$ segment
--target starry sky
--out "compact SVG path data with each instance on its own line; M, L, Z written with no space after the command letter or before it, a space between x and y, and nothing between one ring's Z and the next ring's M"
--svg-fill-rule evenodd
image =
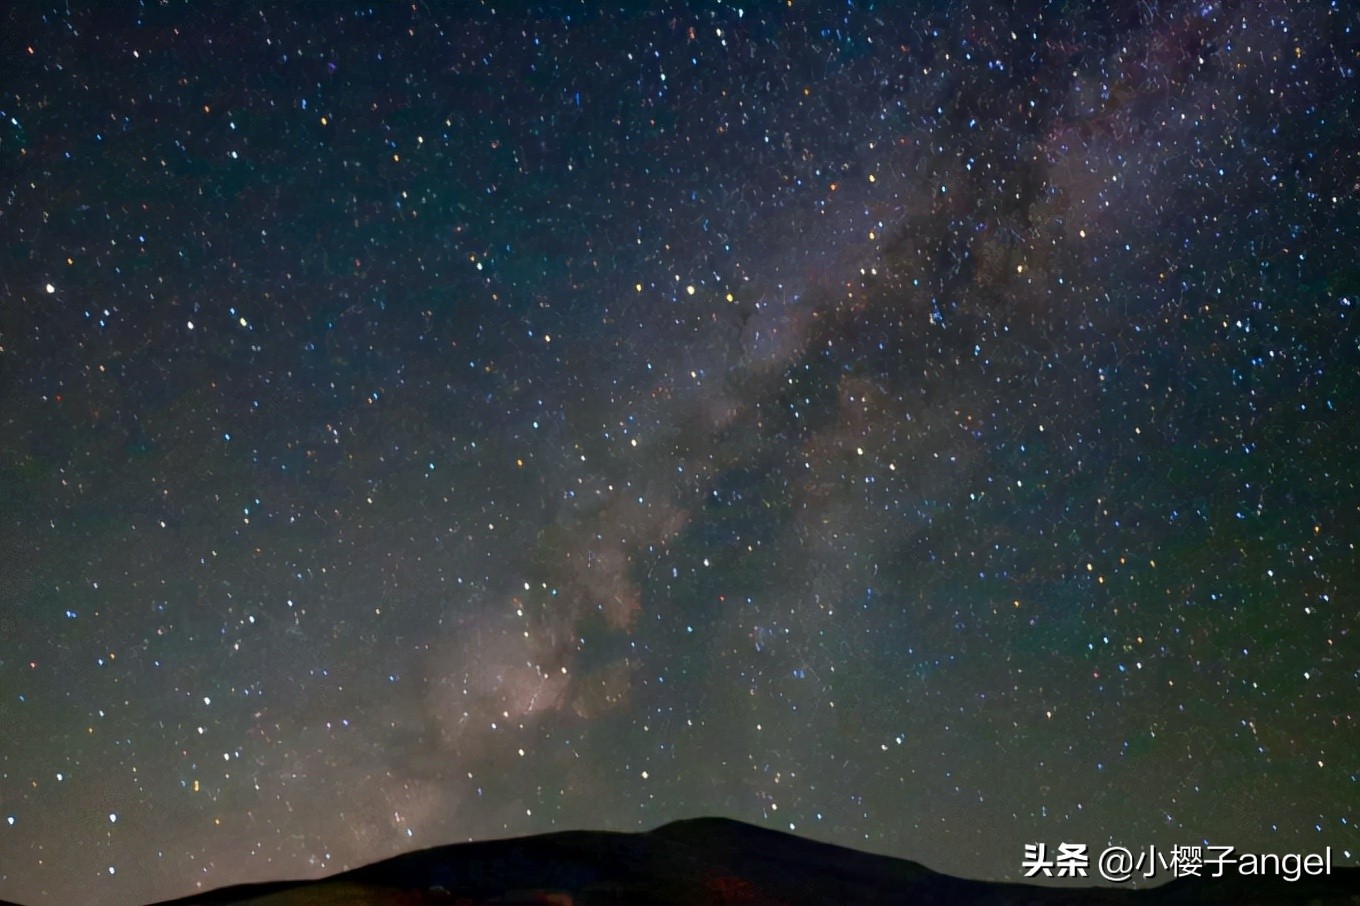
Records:
M324 874L426 845L580 828L643 830L683 817L719 814L982 878L1019 878L1023 843L1213 844L1360 859L1360 111L1360 11L1348 2L962 3L299 5L7 4L0 36L0 897L27 902L138 902L241 881Z

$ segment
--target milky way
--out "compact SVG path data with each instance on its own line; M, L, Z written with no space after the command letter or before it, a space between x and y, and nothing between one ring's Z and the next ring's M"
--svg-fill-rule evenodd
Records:
M139 902L242 881L319 875L427 845L575 828L647 829L681 817L720 814L977 877L1019 879L1024 844L1232 845L1246 851L1360 853L1360 329L1360 164L1356 151L1360 16L1350 3L985 4L672 6L625 12L582 5L12 6L4 13L0 107L0 418L0 897L25 902Z

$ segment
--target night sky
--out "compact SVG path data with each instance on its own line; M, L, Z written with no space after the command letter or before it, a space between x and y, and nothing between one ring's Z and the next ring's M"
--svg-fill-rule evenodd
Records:
M1214 844L1360 860L1360 15L1353 3L695 4L621 10L590 5L7 5L0 29L0 899L129 903L248 880L317 875L435 844L579 828L642 830L688 816L722 815L984 878L1020 878L1024 843Z

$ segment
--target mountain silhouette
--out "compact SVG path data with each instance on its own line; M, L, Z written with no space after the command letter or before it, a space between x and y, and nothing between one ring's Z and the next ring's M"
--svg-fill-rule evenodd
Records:
M317 904L458 904L514 904L666 906L729 904L736 906L793 906L797 904L1137 904L1240 904L1265 903L1360 904L1360 868L1334 868L1328 876L1305 876L1291 883L1279 877L1181 878L1153 888L1136 889L1105 886L1056 888L963 879L936 872L914 862L860 852L726 819L704 818L676 822L645 833L582 831L442 846L398 856L320 880L239 885L166 902L164 906L251 904L258 906L299 906Z

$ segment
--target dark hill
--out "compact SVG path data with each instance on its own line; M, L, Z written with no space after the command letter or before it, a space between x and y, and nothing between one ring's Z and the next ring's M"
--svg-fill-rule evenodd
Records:
M243 885L176 900L166 906L245 904L280 906L322 904L627 904L633 906L824 904L1046 904L1230 904L1273 903L1360 904L1360 868L1334 869L1330 877L1305 877L1292 884L1277 878L1183 878L1153 889L1135 890L1106 887L1061 889L968 880L940 874L912 862L868 854L724 819L698 819L673 823L648 833L570 832L515 839L444 846L403 855L317 881Z

